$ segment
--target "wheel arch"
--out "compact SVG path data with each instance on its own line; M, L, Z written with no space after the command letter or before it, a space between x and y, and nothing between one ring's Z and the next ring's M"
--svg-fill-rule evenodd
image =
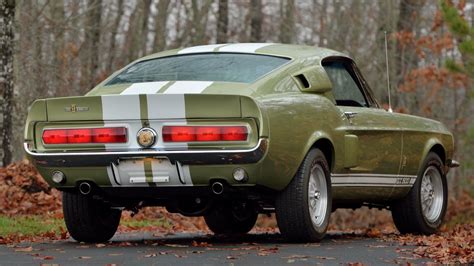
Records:
M335 164L335 150L333 142L330 137L326 134L322 133L316 133L317 137L310 142L311 144L306 150L305 156L311 149L316 148L320 149L323 153L324 154L329 165L329 169L332 171Z
M435 138L432 138L426 143L422 158L422 160L420 160L420 164L418 168L419 170L422 167L426 157L427 157L430 152L433 152L439 156L443 164L443 166L446 166L447 158L447 151L442 142Z

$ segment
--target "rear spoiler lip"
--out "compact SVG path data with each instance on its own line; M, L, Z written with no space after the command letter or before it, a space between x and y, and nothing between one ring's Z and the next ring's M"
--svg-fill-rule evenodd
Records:
M136 150L130 151L76 152L66 152L40 153L30 149L28 143L24 143L24 148L26 152L31 158L36 165L44 167L70 167L93 166L109 166L113 163L119 163L120 160L127 159L161 158L166 157L174 164L177 161L183 164L193 165L216 164L249 164L259 162L264 156L267 150L269 142L267 138L260 138L257 145L251 149L237 150Z

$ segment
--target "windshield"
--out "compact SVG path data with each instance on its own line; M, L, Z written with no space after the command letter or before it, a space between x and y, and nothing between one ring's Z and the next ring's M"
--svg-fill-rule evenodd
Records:
M109 85L127 83L149 82L162 81L215 81L228 82L251 83L260 77L289 61L290 59L272 56L252 54L211 53L201 54L183 55L153 59L136 63L126 69L106 84Z

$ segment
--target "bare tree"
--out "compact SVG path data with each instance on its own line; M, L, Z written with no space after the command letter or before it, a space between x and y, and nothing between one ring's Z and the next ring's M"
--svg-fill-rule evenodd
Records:
M153 43L152 51L154 52L158 52L163 50L166 46L166 26L169 10L168 11L169 8L170 0L159 0L159 1L157 5L158 12L155 18L155 35Z
M228 30L228 0L219 0L218 7L217 29L217 35L216 42L219 43L225 43L227 42Z
M51 18L51 22L53 30L53 60L52 64L54 68L54 73L56 73L56 77L53 81L53 90L60 95L66 95L67 87L63 84L62 80L61 75L63 71L64 55L65 36L64 31L65 20L65 16L64 1L54 1L50 7Z
M193 45L204 44L206 39L206 34L207 23L209 16L208 17L209 10L213 0L208 0L202 1L192 0L191 4L192 16L192 20L188 25L193 28L193 33L191 36L191 44Z
M263 19L262 4L262 0L251 0L250 7L250 20L251 18L250 26L251 30L250 31L250 41L253 42L257 42L262 41L262 23Z
M124 11L124 7L123 0L119 0L116 4L117 8L117 13L113 23L111 33L109 45L110 53L107 63L106 69L106 73L111 73L112 71L112 67L115 61L116 49L116 41L119 28L122 18Z
M141 48L140 46L141 51L140 56L143 56L147 54L147 50L148 30L149 30L148 26L148 22L150 14L151 4L151 0L144 0L141 2L143 5L143 14L141 17L141 29L139 34L141 35Z
M14 34L15 1L16 0L0 0L0 59L1 63L0 68L0 87L2 91L3 102L2 107L3 118L2 125L2 143L3 157L2 162L4 166L12 162L12 150L11 141L13 133L13 110L14 106L13 97L14 86L13 79L13 56Z
M81 49L82 57L82 82L83 90L86 91L92 88L95 84L98 71L99 67L99 46L101 30L102 1L103 0L88 0L87 5L87 12L85 22L85 28L86 28L84 41L83 46Z
M285 43L292 43L294 39L295 33L295 2L296 1L292 0L281 1L281 15L282 17L280 27L280 42Z

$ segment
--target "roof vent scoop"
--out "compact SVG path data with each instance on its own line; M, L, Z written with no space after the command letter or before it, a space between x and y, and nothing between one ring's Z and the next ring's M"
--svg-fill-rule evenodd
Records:
M300 75L296 75L295 77L303 87L303 88L307 88L306 89L310 87L309 81L306 78L304 74L298 74Z
M322 66L310 66L299 71L292 76L294 80L298 85L299 89L304 92L317 93L325 93L331 90L332 86L331 82L327 74Z

